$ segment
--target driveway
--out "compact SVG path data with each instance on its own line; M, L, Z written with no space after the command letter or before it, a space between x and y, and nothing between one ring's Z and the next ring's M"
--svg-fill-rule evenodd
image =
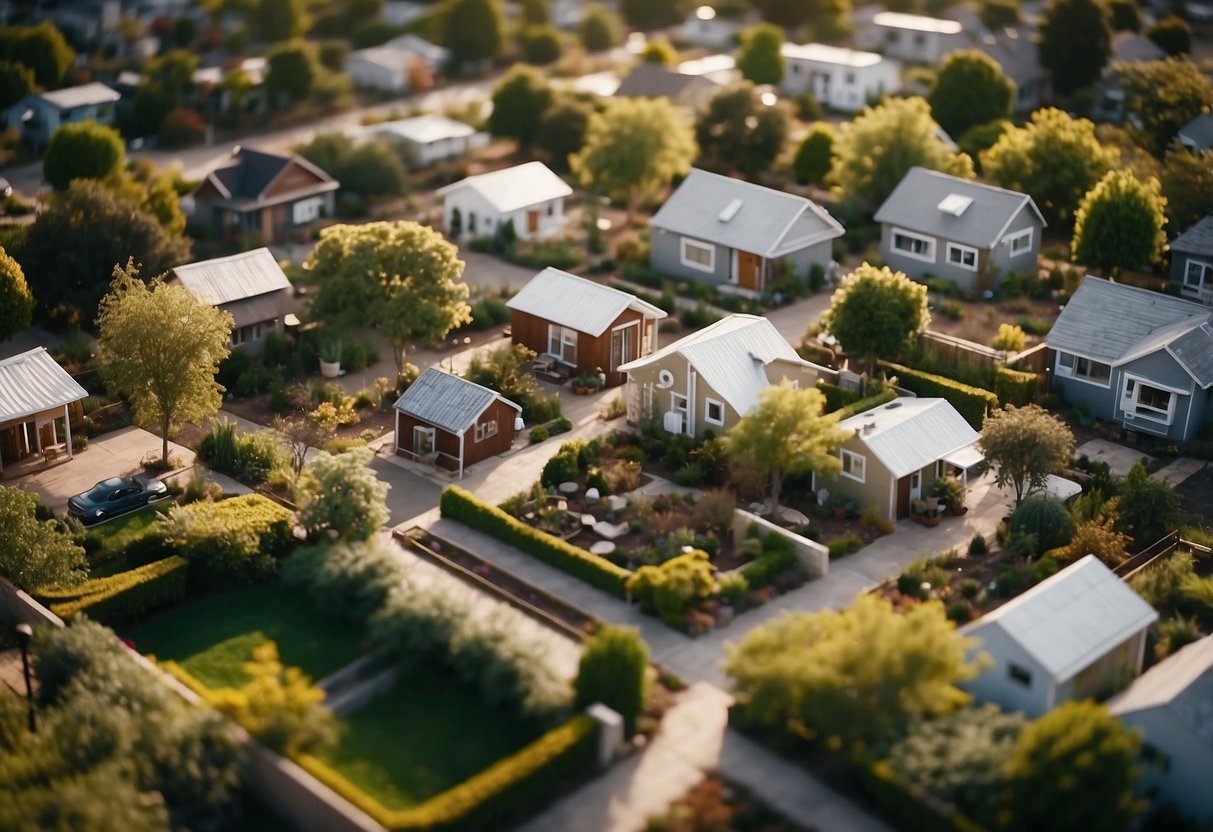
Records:
M380 480L387 483L391 486L387 496L387 502L390 514L389 527L393 527L427 512L437 507L442 488L437 483L410 471L395 462L392 457L376 456L370 466Z
M518 291L540 270L515 265L493 255L462 248L459 255L467 263L463 275L464 281L473 289L499 290L510 286Z

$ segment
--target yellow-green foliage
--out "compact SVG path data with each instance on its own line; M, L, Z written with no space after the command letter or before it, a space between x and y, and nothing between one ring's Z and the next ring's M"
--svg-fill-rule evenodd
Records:
M644 566L637 570L627 583L627 588L644 610L656 613L670 626L681 626L683 615L692 603L709 597L714 594L716 586L713 569L708 554L701 550L695 550L675 557L658 566Z
M993 349L1011 352L1019 352L1023 350L1025 345L1025 333L1020 326L1003 322L999 327L996 335L991 343Z
M1025 372L1013 370L1005 367L998 367L995 373L995 393L1000 405L1010 404L1020 408L1033 402L1037 385L1037 374L1033 372Z
M920 371L898 364L887 362L880 362L880 367L897 376L901 386L922 397L941 397L949 401L962 416L976 429L980 430L988 412L999 406L998 398L993 392L965 384L946 377Z
M188 562L181 557L173 556L115 575L94 579L71 589L41 593L41 597L52 602L50 610L64 619L81 612L102 623L113 624L131 620L152 609L179 601L185 597Z

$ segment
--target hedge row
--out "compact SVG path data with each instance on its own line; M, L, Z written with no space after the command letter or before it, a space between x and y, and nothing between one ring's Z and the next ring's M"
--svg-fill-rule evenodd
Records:
M774 582L776 578L796 564L796 558L792 542L772 531L764 540L764 550L762 555L738 568L737 572L746 578L748 586L755 589L766 586Z
M888 817L897 819L900 825L924 832L982 832L983 828L961 812L944 805L923 791L906 783L883 761L856 760L851 767L863 790L884 813Z
M879 393L853 402L841 408L836 412L839 421L869 410L891 401L897 397L896 391L890 387Z
M994 391L1000 405L1012 405L1016 407L1022 407L1032 403L1035 399L1037 384L1037 374L1033 372L1016 371L1005 367L996 368Z
M481 502L465 490L456 486L449 486L443 492L440 499L441 515L496 538L617 597L627 598L626 583L632 572L605 559L532 527L494 506Z
M251 531L259 537L261 553L280 558L288 554L295 542L293 534L293 517L290 511L261 494L246 494L214 502L200 501L173 509L173 514L194 516L203 520L218 533Z
M816 387L825 396L825 412L831 413L858 401L861 397L858 392L825 382L818 381Z
M998 407L998 397L991 391L969 385L941 376L916 370L897 364L881 361L879 367L897 375L901 386L922 397L940 397L949 401L974 429L980 430L987 414L991 410Z
M414 807L392 811L319 759L305 754L297 760L300 766L387 829L402 832L416 830L451 832L497 828L508 818L520 816L547 798L565 778L591 769L595 763L598 737L596 721L583 713L554 729L517 753L496 763L468 780Z
M188 563L184 558L173 556L115 575L89 581L74 590L75 597L51 604L51 610L63 619L81 611L100 623L112 626L132 620L151 610L182 601L186 595Z

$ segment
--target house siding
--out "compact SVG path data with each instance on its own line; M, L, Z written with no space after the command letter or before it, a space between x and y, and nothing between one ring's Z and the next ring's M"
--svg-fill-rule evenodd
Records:
M514 421L518 412L500 400L495 400L479 418L476 424L497 420L498 432L479 443L475 442L475 423L464 435L464 468L510 449L515 436ZM435 447L441 453L435 464L447 470L458 470L459 435L436 427L411 415L397 411L398 429L396 440L398 453L413 451L413 428L418 426L435 427Z
M1165 706L1120 714L1122 723L1141 732L1143 744L1148 744L1168 758L1166 766L1158 760L1139 759L1141 774L1138 786L1141 793L1154 795L1163 802L1173 803L1184 814L1190 816L1200 827L1213 821L1213 791L1209 787L1209 772L1213 771L1213 749L1198 737Z
M891 473L857 437L853 437L842 444L841 448L865 457L865 477L862 483L839 474L816 478L815 483L818 489L826 488L832 497L836 495L850 500L855 504L855 508L860 511L870 506L879 510L881 517L889 518L890 489L893 478Z
M1195 436L1200 426L1200 415L1190 418L1189 411L1193 403L1193 395L1176 395L1174 414L1170 426L1141 418L1127 419L1121 404L1121 392L1124 387L1126 374L1170 387L1185 390L1193 390L1192 378L1165 350L1159 350L1115 369L1112 402L1114 418L1130 429L1178 441L1184 441ZM1205 392L1196 388L1195 393L1203 399ZM1203 401L1196 407L1203 412Z
M1183 289L1183 282L1189 261L1201 262L1213 267L1213 252L1205 254L1196 254L1178 251L1172 251L1170 274L1170 282L1180 289L1182 296L1207 303L1213 303L1213 277L1205 281L1203 292L1192 291Z
M655 227L652 231L650 254L650 265L656 271L679 278L712 285L729 284L732 273L733 249L694 237L686 237L702 245L710 245L715 250L713 271L709 272L684 265L681 256L681 241L685 236Z
M1031 273L1037 270L1042 227L1039 221L1029 206L1025 204L1013 218L1000 240L996 242L990 253L990 272L995 284L1008 274L1015 273ZM1027 250L1011 257L1009 244L1002 241L1026 229L1033 229L1032 246ZM982 288L995 288L991 286Z
M1030 656L995 623L979 622L961 630L964 635L977 639L979 643L974 653L987 653L992 660L992 665L977 677L960 685L979 702L996 704L1010 712L1021 712L1034 718L1044 714L1056 704L1054 683L1048 671ZM1030 685L1025 686L1009 677L1009 667L1013 663L1031 673Z
M632 323L635 330L634 354L624 360L631 360L641 357L640 352L643 342L643 328L646 322L645 316L639 311L627 309L617 317L599 337L578 331L576 373L590 373L602 368L607 376L607 386L612 387L626 383L627 373L616 372L611 369L611 342L613 330ZM511 310L511 328L513 343L524 345L538 354L548 353L548 320L519 310Z
M896 91L900 85L899 67L891 62L883 62L867 67L854 67L785 56L786 70L780 87L784 94L794 96L809 91L825 105L840 110L855 111L886 94ZM847 74L853 75L855 80L849 84L845 82Z
M778 263L786 262L792 265L793 273L799 277L806 279L813 265L819 265L828 272L829 267L833 261L833 248L831 240L825 240L797 250L788 254L776 261L775 274L778 274Z
M500 213L469 185L448 193L443 198L443 226L450 237L452 212L458 207L462 216L462 232L458 239L472 239L477 237L492 236L508 221L513 220L515 233L518 239L545 239L563 232L565 223L563 198L538 203L504 214ZM532 234L529 230L527 219L530 210L540 211L538 231ZM547 213L549 205L553 212L550 217ZM475 215L474 229L471 219Z

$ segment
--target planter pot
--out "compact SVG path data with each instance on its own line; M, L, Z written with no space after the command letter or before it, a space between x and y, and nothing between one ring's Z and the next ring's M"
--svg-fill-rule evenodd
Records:
M954 516L962 516L967 513L968 507L964 505L955 505L955 504L951 507L951 511Z
M912 513L911 516L912 521L927 527L937 527L942 521L942 514L930 514Z
M340 362L330 362L320 359L319 363L320 367L320 373L323 378L336 378L340 375L341 367Z
M574 393L577 395L591 395L598 392L598 388L594 387L586 387L574 386Z

